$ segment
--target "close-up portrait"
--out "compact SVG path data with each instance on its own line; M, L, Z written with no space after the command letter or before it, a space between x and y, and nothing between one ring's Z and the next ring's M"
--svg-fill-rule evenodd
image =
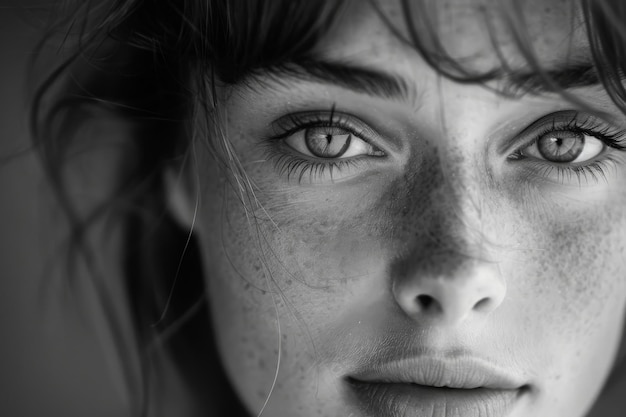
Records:
M0 9L3 89L0 170L2 250L0 256L3 344L0 416L224 417L623 417L626 410L626 0L6 0Z

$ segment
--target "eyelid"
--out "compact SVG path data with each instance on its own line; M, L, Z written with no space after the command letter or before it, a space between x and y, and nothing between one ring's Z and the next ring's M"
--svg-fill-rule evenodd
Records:
M386 153L385 149L380 145L379 134L366 123L354 116L338 111L307 111L303 112L292 113L282 117L271 123L270 127L275 132L271 138L277 140L285 139L299 130L309 127L335 127L347 130L372 146Z

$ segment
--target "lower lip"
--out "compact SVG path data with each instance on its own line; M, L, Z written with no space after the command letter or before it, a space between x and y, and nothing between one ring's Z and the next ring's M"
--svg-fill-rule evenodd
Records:
M378 416L401 417L501 417L509 415L516 403L523 394L524 389L493 389L487 388L465 389L441 388L402 383L370 383L349 379L347 384L358 404L360 409L366 408L366 415Z

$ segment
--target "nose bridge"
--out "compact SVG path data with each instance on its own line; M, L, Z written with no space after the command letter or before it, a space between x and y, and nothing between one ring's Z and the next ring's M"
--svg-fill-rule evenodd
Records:
M428 225L423 231L422 242L414 242L419 246L425 245L437 250L448 252L455 252L467 258L490 258L489 254L495 251L497 245L492 238L493 233L489 229L489 216L487 212L484 189L485 185L476 168L476 164L470 167L464 159L459 157L438 158L439 165L437 185L430 189L425 209L427 213Z
M439 123L430 142L436 153L435 162L439 185L431 189L429 203L430 208L436 221L441 244L457 251L479 257L490 242L488 230L485 230L485 196L490 193L485 192L488 185L488 171L482 156L485 141L481 139L487 134L484 117L485 108L475 102L475 96L457 96L458 87L449 91L450 83L442 83L437 102L433 109L433 116Z

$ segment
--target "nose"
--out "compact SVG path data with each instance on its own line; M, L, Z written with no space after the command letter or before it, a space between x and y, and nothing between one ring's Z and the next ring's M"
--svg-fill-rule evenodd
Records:
M470 262L466 262L445 274L435 274L423 271L423 275L416 271L408 275L396 276L393 281L392 290L396 302L408 317L421 322L427 321L450 325L458 324L472 317L483 317L495 311L501 304L505 297L506 291L506 284L502 278L497 264L479 260L475 260Z

